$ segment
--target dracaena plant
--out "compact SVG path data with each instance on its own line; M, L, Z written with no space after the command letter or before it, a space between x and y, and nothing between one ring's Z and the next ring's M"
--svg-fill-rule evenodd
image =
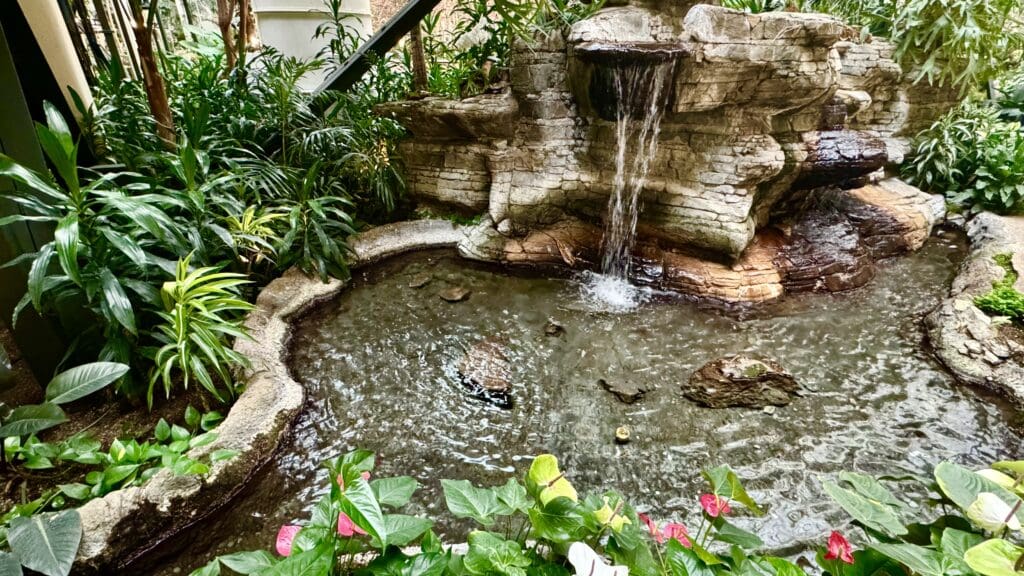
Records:
M154 336L162 345L154 354L155 365L151 372L147 400L152 406L154 389L160 383L169 398L178 376L186 389L192 381L197 381L215 398L224 401L235 396L237 391L230 371L236 366L248 366L248 359L231 348L233 339L248 337L242 324L241 315L254 307L239 296L239 289L249 282L244 275L219 271L211 267L190 269L191 256L179 260L174 280L166 282L160 291L164 309L159 314L163 322L157 326Z
M152 281L173 273L173 258L188 253L188 232L166 211L179 203L173 198L157 192L136 173L113 172L102 175L89 174L89 181L85 182L77 165L78 144L74 141L66 123L56 109L46 103L47 125L36 125L39 141L57 177L32 171L0 153L0 176L6 176L31 191L6 194L6 198L22 208L20 213L0 218L0 225L26 221L48 223L55 227L54 240L43 245L37 252L20 256L17 260L31 260L26 293L15 308L14 323L25 307L30 305L41 313L53 312L64 302L82 307L96 319L89 324L102 332L105 344L99 352L100 359L130 364L135 357L144 311L157 303L159 297Z

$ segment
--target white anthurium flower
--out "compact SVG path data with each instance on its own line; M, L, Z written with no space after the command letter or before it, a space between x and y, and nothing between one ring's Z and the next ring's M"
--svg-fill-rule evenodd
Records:
M610 566L599 554L586 544L580 542L576 542L571 545L568 551L568 560L575 570L575 576L628 576L629 572L627 567L623 566Z
M1016 481L1013 478L999 471L991 469L984 469L974 472L978 475L999 485L1004 488L1012 490Z
M968 518L979 527L990 532L996 532L1006 527L1014 531L1021 531L1021 525L1012 508L997 495L989 492L982 492L966 511Z

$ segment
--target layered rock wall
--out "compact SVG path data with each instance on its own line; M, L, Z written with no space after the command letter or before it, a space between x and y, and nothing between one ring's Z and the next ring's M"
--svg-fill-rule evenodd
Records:
M608 8L574 26L566 36L551 34L514 50L510 94L477 97L457 102L434 99L386 105L382 112L395 114L413 134L402 149L409 172L410 191L422 202L489 214L476 246L464 246L465 253L488 259L509 251L493 248L500 243L530 245L531 233L559 228L564 221L600 227L615 187L616 102L609 100L616 69L623 63L649 60L651 66L673 63L657 151L644 186L638 230L641 237L691 257L736 266L755 245L759 230L785 218L794 190L862 185L865 176L904 158L908 136L950 106L953 97L943 91L912 86L893 59L893 46L883 41L861 39L859 33L828 16L779 12L753 15L689 1L670 8L649 2Z

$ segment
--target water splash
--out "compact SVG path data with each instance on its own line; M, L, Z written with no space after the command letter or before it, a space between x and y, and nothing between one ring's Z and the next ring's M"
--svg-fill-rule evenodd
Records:
M612 72L617 107L616 114L616 132L615 175L608 207L602 244L601 275L590 274L585 278L583 290L585 296L606 303L610 311L622 311L636 308L648 298L639 288L629 283L632 254L635 243L641 196L649 171L651 162L657 152L661 121L663 117L675 64L674 60L654 62L641 60L617 63Z

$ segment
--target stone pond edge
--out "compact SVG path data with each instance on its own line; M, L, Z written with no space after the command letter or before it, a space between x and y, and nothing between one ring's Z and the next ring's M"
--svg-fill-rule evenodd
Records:
M187 528L230 500L261 467L271 459L302 408L305 396L303 387L292 378L286 365L292 320L339 293L349 283L335 279L325 283L293 268L266 287L258 296L255 307L245 321L252 340L237 341L235 349L251 359L252 367L238 377L247 386L216 431L217 439L210 445L192 450L189 455L196 459L218 450L232 450L238 453L233 458L212 463L206 476L176 476L168 470L162 470L143 486L125 488L88 502L79 509L83 531L74 573L101 574L127 565L166 539ZM385 225L366 231L350 242L353 253L350 266L354 269L406 252L424 249L454 247L466 236L464 229L446 220L419 220Z
M934 354L945 367L962 383L989 390L1012 404L1016 410L1024 410L1024 347L1001 334L998 322L973 305L974 298L988 292L994 283L1003 279L1005 272L993 259L996 254L1013 254L1012 265L1019 272L1024 271L1024 216L999 216L985 211L966 222L966 230L970 245L968 255L959 268L948 295L925 319L925 329ZM1024 279L1018 279L1016 289L1024 292Z

